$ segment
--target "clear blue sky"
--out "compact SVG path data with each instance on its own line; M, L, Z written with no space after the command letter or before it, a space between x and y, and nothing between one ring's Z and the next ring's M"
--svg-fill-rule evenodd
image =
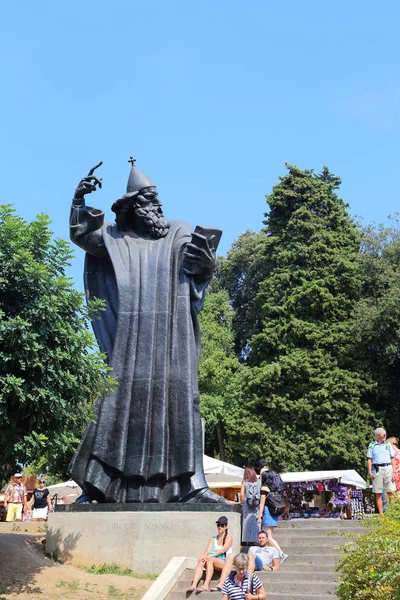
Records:
M113 220L110 204L125 191L130 155L136 156L138 166L156 182L167 218L217 226L225 230L219 250L224 253L245 229L259 230L266 207L264 196L285 172L284 162L319 171L324 164L343 179L341 196L350 204L351 213L363 216L365 221L384 221L389 213L400 209L398 180L399 163L400 49L399 34L400 6L398 2L289 0L285 2L221 0L112 0L26 1L3 3L0 24L0 48L2 59L0 109L0 160L1 170L0 201L14 204L19 214L29 221L39 212L49 213L56 235L68 239L69 203L79 179L99 160L105 161L99 173L103 178L104 189L89 198L93 205L106 209L108 219ZM71 274L80 289L83 253L77 248Z

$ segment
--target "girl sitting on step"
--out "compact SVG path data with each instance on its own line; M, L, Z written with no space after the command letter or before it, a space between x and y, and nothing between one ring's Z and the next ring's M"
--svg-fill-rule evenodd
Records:
M192 583L188 590L190 592L195 591L199 592L210 591L209 587L215 569L221 572L226 560L226 556L232 553L232 536L228 534L228 519L224 516L220 516L216 523L217 527L217 535L210 538L206 549L202 556L199 558ZM197 586L203 574L205 569L205 580L203 585L199 589Z

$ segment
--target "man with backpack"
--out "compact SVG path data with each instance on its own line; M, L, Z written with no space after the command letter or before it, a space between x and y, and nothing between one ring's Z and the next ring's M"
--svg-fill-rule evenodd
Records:
M394 479L394 451L392 446L386 440L386 433L385 429L380 427L375 430L375 440L369 444L367 453L368 469L368 473L372 483L372 489L375 495L376 504L379 514L383 515L382 491L387 492L390 503L396 490Z
M281 549L279 545L273 537L274 528L278 526L278 518L284 511L285 506L282 494L284 488L284 484L279 474L269 469L265 459L258 459L255 468L261 479L261 488L260 505L258 511L257 523L261 524L262 528L267 534L269 543L277 549L281 564L289 557Z

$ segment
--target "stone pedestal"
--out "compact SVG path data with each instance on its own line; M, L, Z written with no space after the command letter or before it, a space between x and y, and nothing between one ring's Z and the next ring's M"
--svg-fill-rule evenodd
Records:
M224 514L229 520L229 532L233 537L233 552L240 552L240 529L241 510L238 506L222 504L181 504L88 504L57 507L57 511L49 515L46 542L46 551L58 555L62 560L78 566L86 566L115 563L122 568L129 568L137 572L158 575L174 556L198 557L204 552L209 538L217 533L215 522Z

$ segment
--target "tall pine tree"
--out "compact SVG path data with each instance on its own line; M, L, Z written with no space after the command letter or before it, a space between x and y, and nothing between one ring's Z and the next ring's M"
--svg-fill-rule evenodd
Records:
M261 307L261 329L249 341L247 362L251 365L249 380L249 399L258 422L261 417L265 424L263 440L259 440L264 455L277 468L283 470L299 470L333 468L363 468L365 449L373 424L373 413L361 399L372 387L363 372L355 370L352 358L352 313L360 295L361 283L359 259L360 235L346 209L346 204L335 194L341 180L329 173L326 167L320 175L288 165L288 172L267 198L270 209L266 216L264 257L265 279L260 283L256 304Z

